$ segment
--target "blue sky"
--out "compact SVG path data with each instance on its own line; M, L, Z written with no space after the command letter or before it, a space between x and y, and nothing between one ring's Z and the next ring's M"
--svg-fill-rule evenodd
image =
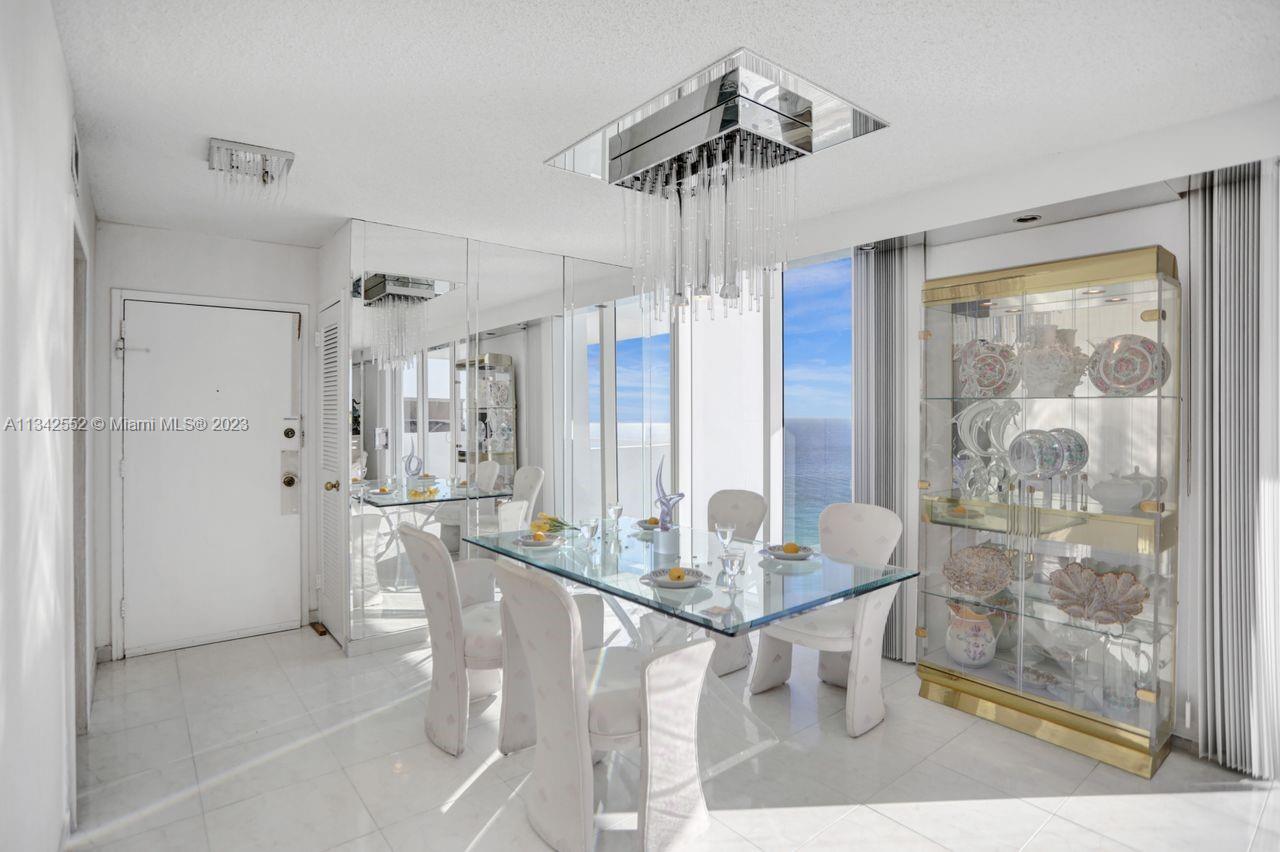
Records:
M784 277L783 297L784 301L783 326L784 418L851 418L852 390L851 359L852 339L851 334L851 261L848 257L789 270Z
M651 373L650 393L654 410L649 413L649 422L669 422L670 337L667 333L646 338L628 338L617 341L616 369L618 422L644 422L644 360L647 347ZM589 411L592 422L598 422L600 414L600 344L593 344L588 347L587 356Z
M783 356L784 384L784 418L851 418L852 390L851 361L851 259L841 258L788 271L784 279ZM643 357L647 345L653 384L650 390L655 410L649 413L651 422L668 421L670 338L666 333L648 338L627 338L617 342L618 422L643 422L644 413ZM600 414L600 345L589 345L587 355L589 410L592 422L598 422Z

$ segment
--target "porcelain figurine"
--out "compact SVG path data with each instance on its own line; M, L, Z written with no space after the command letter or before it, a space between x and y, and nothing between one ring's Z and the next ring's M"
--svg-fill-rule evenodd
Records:
M995 628L990 617L992 611L985 607L972 606L953 600L947 602L951 614L946 635L945 646L948 655L955 661L963 666L972 668L986 666L994 659L1000 636L1008 622L1002 618L999 629Z

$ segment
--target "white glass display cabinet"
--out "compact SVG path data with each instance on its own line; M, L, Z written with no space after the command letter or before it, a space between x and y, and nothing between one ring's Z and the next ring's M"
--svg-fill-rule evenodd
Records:
M920 510L921 514L918 655L922 695L1150 778L1167 753L1173 720L1180 420L1180 291L1174 256L1162 247L1146 248L927 281L924 292Z

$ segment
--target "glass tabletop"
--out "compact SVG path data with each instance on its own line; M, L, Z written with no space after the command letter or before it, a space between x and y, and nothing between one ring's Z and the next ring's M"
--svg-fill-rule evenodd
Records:
M402 485L383 493L371 486L358 496L364 503L382 508L412 505L442 503L473 499L502 498L513 496L511 490L487 490L465 485L452 486L443 480L410 489Z
M558 543L548 546L525 546L521 542L528 537L527 531L465 536L467 543L724 635L738 635L829 602L854 597L916 577L919 572L892 566L841 562L817 552L802 561L780 561L767 555L761 542L734 541L729 547L744 551L745 564L732 589L722 573L720 557L723 549L714 532L678 527L679 554L655 553L654 533L638 529L633 519L623 519L619 535L597 536L589 540L576 530L564 533ZM674 566L701 571L706 576L695 585L681 589L660 587L649 574L655 570L665 572Z

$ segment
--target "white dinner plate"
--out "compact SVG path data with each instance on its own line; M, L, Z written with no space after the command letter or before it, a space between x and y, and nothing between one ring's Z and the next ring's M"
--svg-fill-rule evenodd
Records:
M761 555L782 561L803 561L809 559L815 552L813 548L801 545L799 551L794 554L789 554L782 550L782 545L776 546L768 546L761 551Z
M524 548L537 549L543 549L558 546L561 541L560 536L548 536L544 541L537 541L530 535L523 535L516 539L516 544Z
M696 569L685 569L685 579L681 581L673 581L669 579L667 570L654 570L640 577L642 583L664 589L688 589L700 585L708 579L707 575Z

